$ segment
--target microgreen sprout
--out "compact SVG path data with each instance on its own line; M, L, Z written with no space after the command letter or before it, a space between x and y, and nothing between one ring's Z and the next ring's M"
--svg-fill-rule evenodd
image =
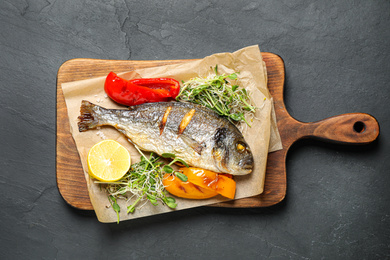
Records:
M120 219L119 214L120 210L120 206L118 205L115 197L111 195L109 195L108 198L111 205L114 211L116 212L117 216L117 223L119 223Z
M163 152L162 157L167 158L173 158L173 159L169 164L164 166L163 169L166 173L174 173L176 177L178 177L181 181L186 182L188 179L188 177L182 173L180 172L174 172L172 167L171 166L173 163L178 162L179 162L188 168L189 166L185 161L181 159L176 157L174 154L168 153L164 153Z
M217 64L214 68L214 73L205 78L199 78L199 77L191 79L183 83L179 94L176 98L177 101L189 102L199 104L215 111L220 115L225 117L233 123L237 123L241 121L245 122L249 126L250 126L249 122L245 119L246 114L255 114L256 107L251 104L250 93L243 88L241 88L236 84L231 84L238 79L238 73L234 73L227 75L218 75L218 68Z
M172 165L173 164L178 162L189 168L187 163L183 160L170 153L161 154L163 158L168 158L172 159L169 164L165 164L162 162L160 157L153 153L147 156L135 146L138 151L141 155L141 161L131 165L130 169L126 175L118 181L107 183L97 181L95 182L105 186L105 188L108 193L108 199L113 209L116 213L119 221L120 206L117 202L117 199L122 199L133 203L127 207L127 213L133 213L141 201L149 201L152 205L157 206L159 202L166 205L170 208L176 208L177 206L175 199L167 196L163 183L163 177L165 173L174 174L183 181L187 181L187 176L179 172L173 170Z

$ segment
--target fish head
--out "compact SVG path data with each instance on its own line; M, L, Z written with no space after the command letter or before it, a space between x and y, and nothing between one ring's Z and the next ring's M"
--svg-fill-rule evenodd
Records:
M253 155L249 146L244 139L242 135L234 132L229 132L221 128L214 137L215 141L212 153L216 165L218 169L222 172L229 173L233 175L243 175L251 173L253 169L254 162Z

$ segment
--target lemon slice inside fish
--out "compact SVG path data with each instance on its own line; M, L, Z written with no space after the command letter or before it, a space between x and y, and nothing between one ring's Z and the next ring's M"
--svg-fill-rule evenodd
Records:
M126 148L116 141L112 140L103 140L92 147L89 151L87 160L89 172L90 176L98 180L105 182L109 182L116 181L122 178L128 171L130 167L131 163L131 158L129 153Z

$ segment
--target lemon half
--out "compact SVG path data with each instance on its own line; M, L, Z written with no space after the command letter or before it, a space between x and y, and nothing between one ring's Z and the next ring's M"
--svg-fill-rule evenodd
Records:
M111 182L116 181L122 178L128 171L130 167L131 163L131 158L129 153L126 148L116 141L112 140L104 140L100 142L95 144L89 151L87 160L89 172L90 176L104 182Z

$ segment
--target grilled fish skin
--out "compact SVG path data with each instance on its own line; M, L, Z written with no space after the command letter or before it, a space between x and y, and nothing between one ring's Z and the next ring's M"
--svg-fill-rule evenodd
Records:
M228 173L234 175L243 175L251 173L253 168L253 155L241 132L231 123L211 110L195 104L179 102L167 102L147 103L140 105L128 107L128 109L107 109L84 100L81 105L78 126L80 132L106 125L113 126L141 149L147 151L154 152L160 155L164 153L172 153L192 166L222 173Z

